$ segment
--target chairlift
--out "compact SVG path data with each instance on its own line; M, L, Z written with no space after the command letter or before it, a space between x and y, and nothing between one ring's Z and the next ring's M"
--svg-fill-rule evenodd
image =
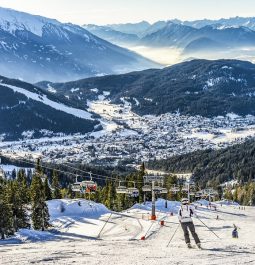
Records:
M151 192L151 188L152 189L150 185L146 184L142 187L142 191L145 192Z
M187 186L183 186L181 190L183 191L181 192L188 192L189 190Z
M78 177L76 174L76 178L75 183L74 182L71 186L72 191L75 192L81 192L82 190L81 182L78 181Z
M133 182L134 184L134 186L130 188L127 189L127 194L131 197L138 197L139 195L139 191L135 186L135 182Z
M119 181L119 185L116 189L116 193L119 194L126 194L128 191L126 186L121 184L121 181Z
M163 194L167 194L168 192L169 191L165 188L161 188L161 189L160 193Z
M175 186L174 186L169 190L172 192L176 194L176 193L180 191L180 188Z
M144 181L144 184L142 188L142 191L145 192L151 192L152 188L151 187L150 181L149 181L147 176L145 176L143 177Z
M72 191L75 192L81 192L81 182L77 182L71 185L71 187Z
M202 196L202 192L196 192L195 195L196 198L200 198Z
M162 190L162 188L159 183L158 181L157 184L154 185L154 190L157 194L158 193Z
M86 180L81 182L82 191L86 193L95 193L97 190L97 183L93 181L91 172L90 174L90 180Z

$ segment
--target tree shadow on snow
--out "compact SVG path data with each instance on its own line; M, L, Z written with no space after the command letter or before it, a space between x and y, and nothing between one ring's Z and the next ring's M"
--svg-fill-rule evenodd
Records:
M255 255L255 253L250 251L240 250L241 251L235 250L229 250L222 248L203 248L203 250L209 251L220 252L234 254L250 254Z

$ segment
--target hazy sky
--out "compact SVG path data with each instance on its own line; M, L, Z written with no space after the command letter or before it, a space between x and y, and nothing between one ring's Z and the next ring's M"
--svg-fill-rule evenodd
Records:
M184 20L190 20L206 18L215 18L239 16L255 16L255 0L0 0L0 7L7 7L31 13L58 19L63 22L70 22L78 24L87 24L89 23L98 24L136 22L143 20L154 22L158 20L164 20L176 18Z

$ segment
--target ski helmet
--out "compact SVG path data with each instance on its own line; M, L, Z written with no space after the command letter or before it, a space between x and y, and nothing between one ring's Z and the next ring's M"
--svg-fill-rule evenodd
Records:
M181 203L184 204L188 204L189 202L190 201L186 198L182 198Z

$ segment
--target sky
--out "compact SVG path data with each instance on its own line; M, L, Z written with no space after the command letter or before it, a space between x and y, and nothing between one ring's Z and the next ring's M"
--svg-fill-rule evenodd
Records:
M226 18L237 16L254 16L255 4L255 0L0 0L0 6L14 9L30 13L57 19L62 22L70 22L81 25L84 24L97 24L99 25L117 23L136 22L144 20L152 23L159 20L165 20L177 18L183 20L193 20L207 18L211 19Z

